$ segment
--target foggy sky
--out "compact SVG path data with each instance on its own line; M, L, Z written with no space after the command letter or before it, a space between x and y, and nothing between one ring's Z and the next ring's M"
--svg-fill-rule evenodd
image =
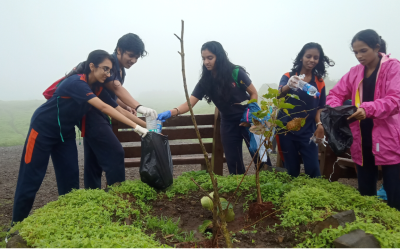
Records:
M293 60L306 42L317 42L321 44L327 56L334 60L337 65L327 70L331 79L338 79L358 63L350 48L351 39L358 31L369 28L374 29L386 40L391 57L400 58L400 33L397 27L400 23L400 1L337 0L333 1L284 1L250 0L208 1L136 0L116 1L94 1L76 0L62 1L0 0L0 49L2 58L0 65L2 71L0 100L20 100L43 99L42 92L52 83L61 77L74 66L85 59L90 52L98 48L112 53L118 40L122 35L131 32L137 34L142 38L149 54L128 70L124 85L133 96L143 96L154 90L183 92L181 72L181 59L177 52L180 48L180 43L173 33L180 34L181 20L185 20L185 34L186 70L189 93L192 91L199 78L201 63L200 49L202 44L212 40L218 41L224 46L232 63L244 66L249 73L253 83L257 89L264 83L278 83L282 75L290 70Z

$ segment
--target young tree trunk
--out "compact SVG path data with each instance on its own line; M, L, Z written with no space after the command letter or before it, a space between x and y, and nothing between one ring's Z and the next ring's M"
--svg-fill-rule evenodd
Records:
M215 214L217 214L216 207L220 210L219 217L221 221L221 230L226 242L227 248L232 248L232 244L230 238L229 232L227 230L227 226L225 217L225 213L222 212L222 208L219 197L218 190L217 180L214 175L212 167L209 160L208 154L202 141L197 125L193 111L190 101L187 88L185 71L184 50L184 44L183 40L184 32L184 22L182 19L181 37L178 37L175 33L174 35L180 40L181 48L181 52L177 52L181 55L183 81L185 93L186 98L190 112L192 121L194 125L197 136L204 155L205 160L208 172L213 185L214 194L213 199L214 197L213 216L213 226L217 227L219 223L218 222ZM214 238L216 235L216 230L213 230Z

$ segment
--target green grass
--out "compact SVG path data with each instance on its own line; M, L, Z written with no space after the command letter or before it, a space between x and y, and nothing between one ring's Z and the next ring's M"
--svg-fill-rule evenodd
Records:
M23 145L25 141L28 131L31 117L34 112L45 100L33 100L31 101L0 101L0 115L1 119L0 128L0 146L6 146Z
M0 248L6 248L6 244L4 240L7 234L6 230L6 226L4 225L0 225Z
M22 145L24 144L28 133L31 118L34 112L39 106L45 102L45 100L32 100L28 101L0 101L0 115L1 119L0 126L0 147ZM165 102L164 98L159 99L152 99L152 103L149 107L155 108L159 112L161 112L170 109L178 105L175 105L177 98ZM205 101L201 101L195 106L194 110L195 114L207 114L214 113L215 106L207 104ZM179 100L180 104L186 100L183 95ZM77 138L81 135L77 132ZM206 139L206 143L210 141L210 139Z

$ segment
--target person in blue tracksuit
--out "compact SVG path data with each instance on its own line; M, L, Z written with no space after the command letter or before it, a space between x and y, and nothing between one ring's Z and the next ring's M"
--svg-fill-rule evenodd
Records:
M84 150L84 187L94 189L101 188L101 178L103 170L106 176L107 184L112 185L115 183L125 181L124 151L122 146L112 129L110 118L98 110L94 108L87 113L85 123ZM115 73L105 80L105 89L109 94L124 110L123 112L127 115L131 112L135 113L136 111L147 116L152 116L156 119L157 113L153 109L147 108L139 104L122 86L125 80L125 69L128 69L137 62L138 58L146 55L146 52L143 41L135 34L129 33L120 38L112 56L116 62L113 69ZM136 117L135 122L142 126L146 126L145 122Z
M112 73L113 61L112 56L103 50L97 50L90 53L85 64L83 74L76 74L72 71L58 86L52 97L35 111L32 117L28 134L22 154L20 168L14 200L12 223L21 221L27 217L32 207L37 192L41 185L47 168L50 155L54 165L59 195L63 195L74 189L79 189L79 176L78 159L75 138L75 125L78 125L85 114L92 106L122 122L134 128L135 131L141 135L146 135L147 130L141 127L121 114L118 110L122 108L110 97L106 91L101 91L103 82ZM99 93L98 98L94 93Z
M299 131L290 131L277 137L277 142L279 142L279 150L284 162L284 165L290 175L296 177L300 174L300 163L299 152L302 157L306 174L312 177L317 177L321 175L320 173L318 157L318 146L314 143L310 143L310 139L314 134L318 140L324 138L324 129L320 120L320 114L325 105L326 99L325 83L323 79L326 75L326 67L330 66L334 66L334 62L329 59L324 53L322 47L316 43L306 43L298 54L295 60L291 71L283 75L280 81L279 90L282 96L286 96L286 94L294 94L299 96L300 100L293 98L288 98L286 102L296 105L294 109L289 110L290 117L281 110L278 114L278 118L285 124L296 117L303 118L307 117L305 124ZM305 75L304 81L307 82L316 88L321 95L318 97L312 97L305 92L297 88L298 84L298 75Z
M193 106L204 97L208 103L213 102L220 111L221 119L221 137L227 163L230 174L243 174L246 170L243 162L242 145L244 140L247 146L249 147L250 138L245 126L249 126L248 123L240 122L247 105L241 105L240 103L247 100L254 99L258 100L258 95L256 90L245 69L230 62L225 51L220 43L215 41L204 43L201 49L201 55L203 60L203 64L201 78L197 84L190 97L191 106ZM187 101L176 108L164 112L158 115L158 119L164 121L172 116L176 116L188 112L189 109ZM236 83L232 74L235 68L239 69ZM257 162L257 157L253 160Z

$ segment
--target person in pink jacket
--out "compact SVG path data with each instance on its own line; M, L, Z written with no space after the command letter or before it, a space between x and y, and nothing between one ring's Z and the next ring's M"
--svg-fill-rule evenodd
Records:
M353 143L351 147L352 158L357 166L359 192L363 195L377 196L376 188L378 175L378 165L382 166L384 188L387 193L388 205L400 210L400 117L399 113L400 107L400 62L386 55L386 42L373 30L369 29L361 31L354 36L351 44L355 55L360 64L350 69L329 93L327 97L327 105L334 107L341 106L344 100L351 99L358 110L347 119L356 118L358 121L349 124L353 137Z

